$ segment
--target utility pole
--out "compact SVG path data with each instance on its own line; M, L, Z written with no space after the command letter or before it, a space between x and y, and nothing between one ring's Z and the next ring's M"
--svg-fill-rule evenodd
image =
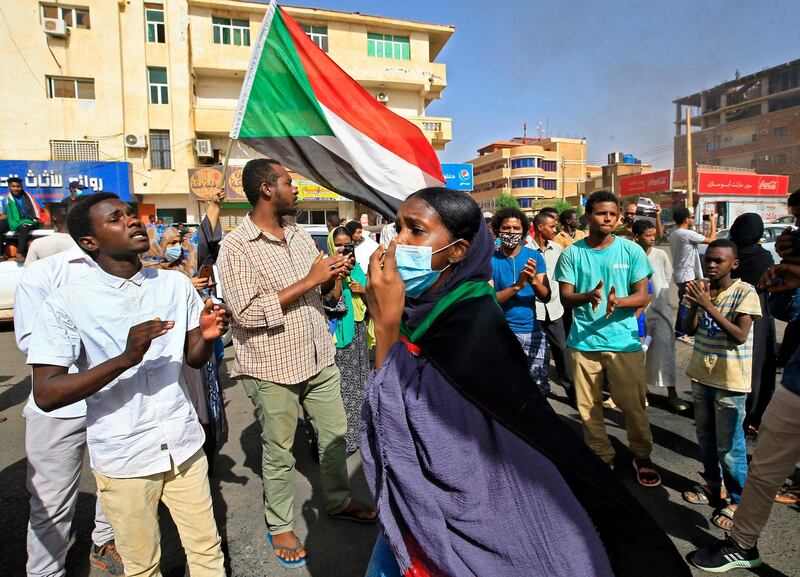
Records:
M692 151L691 120L691 106L687 106L686 126L687 134L687 208L692 210L694 206L693 199L693 174Z

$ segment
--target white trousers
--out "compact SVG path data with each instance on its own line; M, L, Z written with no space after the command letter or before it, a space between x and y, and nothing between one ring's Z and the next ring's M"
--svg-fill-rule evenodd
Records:
M78 497L79 482L86 445L86 426L84 417L60 419L43 415L26 406L23 412L26 422L26 437L27 469L26 486L30 496L30 515L27 533L27 550L28 556L26 569L28 577L65 577L65 560L68 548L71 525ZM98 498L95 513L95 525L92 535L93 542L99 546L114 539L113 530L104 515Z

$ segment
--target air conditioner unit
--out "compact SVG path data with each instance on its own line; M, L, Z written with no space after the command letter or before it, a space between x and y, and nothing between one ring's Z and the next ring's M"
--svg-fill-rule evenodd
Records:
M125 145L129 148L146 148L147 146L146 135L128 134L125 137Z
M197 157L204 157L206 158L215 156L214 154L210 139L197 139L195 142L195 149Z
M64 20L53 18L43 18L44 32L48 35L59 38L67 38L70 34L70 30L66 25Z
M383 92L381 92L377 94L377 100L380 102L385 104L389 102L389 95Z

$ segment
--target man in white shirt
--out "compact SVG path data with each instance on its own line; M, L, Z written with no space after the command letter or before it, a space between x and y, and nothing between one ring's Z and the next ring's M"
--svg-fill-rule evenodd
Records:
M673 270L673 279L678 287L678 303L682 302L686 285L690 281L702 278L703 274L698 248L698 244L707 244L716 239L716 215L712 214L710 218L710 232L708 237L693 230L694 218L690 209L683 207L673 209L673 216L676 226L670 235L669 242L671 251ZM682 329L682 320L677 317L675 327L675 337L682 339L686 336Z
M207 462L202 450L204 435L181 379L182 363L199 369L213 352L214 340L227 331L228 313L209 299L203 303L188 278L170 271L142 267L138 256L150 246L145 228L130 206L111 193L101 193L79 199L68 215L68 229L80 247L90 255L98 266L84 277L59 288L46 299L37 318L29 344L28 363L33 366L33 393L36 404L47 412L86 399L87 409L87 433L89 453L104 511L115 530L116 544L128 575L158 575L160 558L159 501L165 502L178 528L192 577L223 577L224 559L213 514L207 474ZM67 369L75 363L80 372L70 374Z
M551 355L555 363L561 384L571 405L576 404L572 370L566 344L566 334L563 321L564 311L558 290L551 290L550 300L547 304L536 299L536 312L537 320L546 332ZM541 253L545 261L547 271L551 274L555 269L563 248L553 240L558 232L558 218L548 211L541 211L533 218L533 240L527 245Z
M29 577L45 575L65 576L65 560L69 546L71 525L77 501L80 476L86 444L86 403L79 401L47 414L35 405L32 391L23 413L26 422L27 488L30 496L30 513L27 534L27 558L26 571ZM14 313L15 337L19 350L26 355L35 320L46 298L58 288L85 276L96 266L93 260L70 239L73 248L56 255L41 259L27 266L15 292ZM115 546L113 529L106 519L98 497L96 504L95 525L92 535L93 544L89 557L91 564L111 575L123 575L123 566ZM77 368L73 366L69 369L77 373Z
M61 203L51 205L51 218L55 232L51 235L35 239L30 245L24 263L26 267L38 260L70 249L76 246L75 242L67 232L66 227L66 223L67 207Z

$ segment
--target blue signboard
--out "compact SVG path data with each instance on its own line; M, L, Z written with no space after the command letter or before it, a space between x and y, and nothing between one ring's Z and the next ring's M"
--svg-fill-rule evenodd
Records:
M442 164L442 169L445 179L447 188L460 191L473 191L473 165L469 164Z
M87 194L103 191L116 193L123 200L130 201L132 194L132 170L130 162L79 162L0 160L0 195L4 196L8 194L7 178L14 176L22 179L24 189L33 195L42 206L54 202L58 202L69 195L68 184L72 181L77 181L88 188L79 194Z

